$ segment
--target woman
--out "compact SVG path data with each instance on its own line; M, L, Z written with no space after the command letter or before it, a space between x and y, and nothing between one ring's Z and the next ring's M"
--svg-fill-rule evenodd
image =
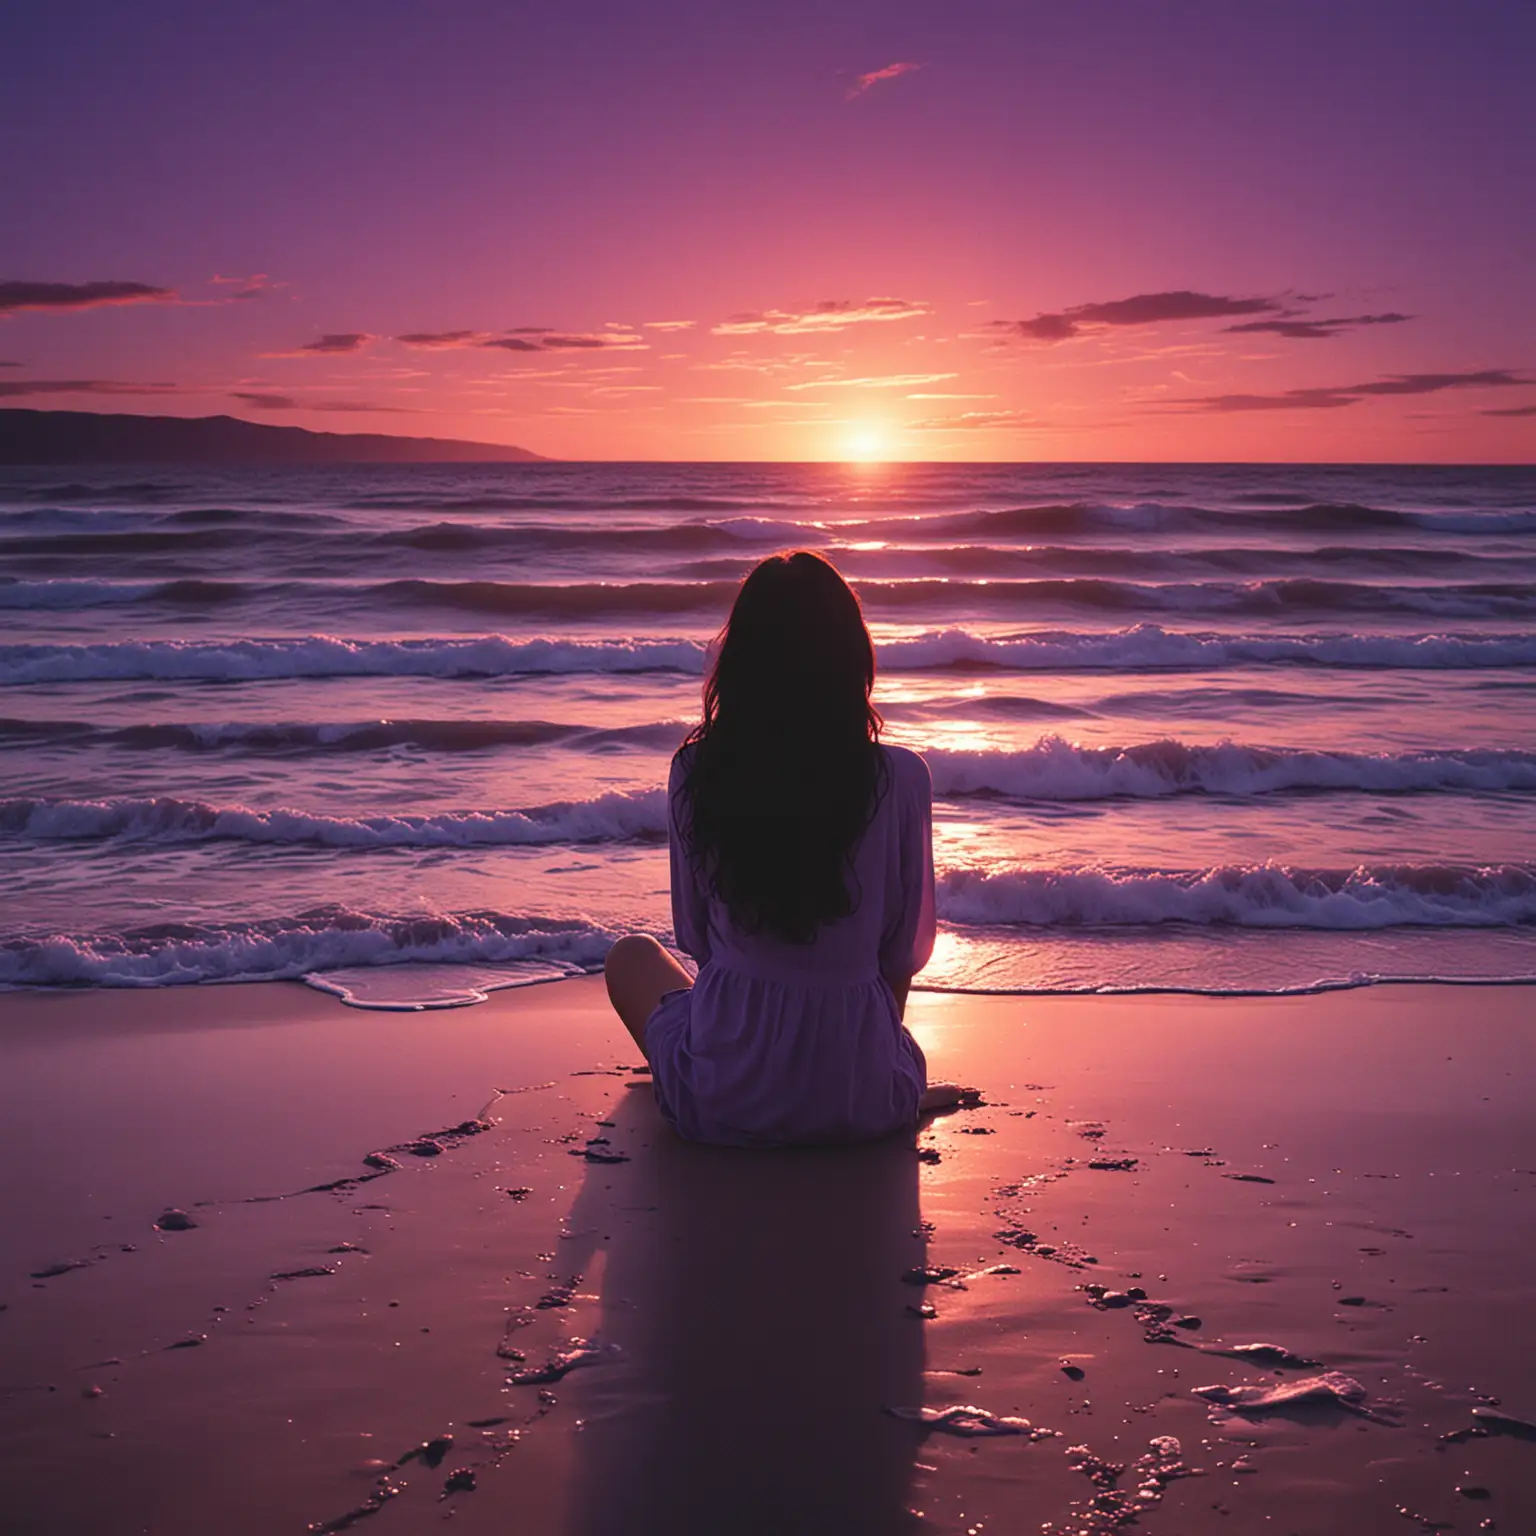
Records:
M931 954L935 931L930 778L921 756L879 743L881 719L869 700L875 671L873 647L856 598L832 565L812 553L798 552L759 563L738 593L704 691L703 718L673 760L668 793L673 923L678 944L700 964L696 981L652 938L632 935L614 944L605 965L610 999L651 1065L658 1105L681 1135L698 1141L753 1146L868 1140L914 1124L923 1109L954 1104L961 1092L944 1084L927 1089L924 1055L901 1023L909 984Z

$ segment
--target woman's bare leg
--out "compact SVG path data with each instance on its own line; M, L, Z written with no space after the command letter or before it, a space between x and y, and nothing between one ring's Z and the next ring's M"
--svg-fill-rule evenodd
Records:
M629 935L617 941L609 951L605 963L605 974L610 1000L629 1033L644 1052L644 1026L665 992L692 986L693 979L672 955L649 935Z

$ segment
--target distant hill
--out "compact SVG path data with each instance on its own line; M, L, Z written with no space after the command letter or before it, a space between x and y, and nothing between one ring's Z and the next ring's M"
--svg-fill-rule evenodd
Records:
M56 464L178 462L268 464L447 462L537 462L543 457L516 446L377 434L343 434L253 423L223 415L197 418L0 408L0 464Z

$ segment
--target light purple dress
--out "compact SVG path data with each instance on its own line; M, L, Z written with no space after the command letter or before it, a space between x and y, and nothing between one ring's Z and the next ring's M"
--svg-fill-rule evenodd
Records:
M692 1140L746 1147L869 1140L915 1124L927 1077L923 1053L902 1024L889 979L905 980L927 964L935 937L930 776L923 758L905 749L882 745L888 768L884 791L853 858L857 907L848 917L822 927L809 945L736 930L724 905L711 897L683 847L688 805L681 793L687 748L674 759L669 784L672 910L676 941L700 966L694 987L666 994L646 1023L645 1042L659 1107L679 1133Z

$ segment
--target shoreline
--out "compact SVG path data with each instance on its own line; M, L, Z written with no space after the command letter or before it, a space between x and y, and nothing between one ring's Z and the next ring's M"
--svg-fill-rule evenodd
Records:
M348 1008L366 1012L418 1013L475 1007L500 994L602 976L600 968L487 981L483 974L497 963L406 961L395 964L346 968L349 982L369 976L385 980L414 973L465 973L470 977L455 987L453 975L435 983L447 996L428 995L399 1001L367 1000L323 970L294 976L252 976L154 984L89 981L78 983L0 983L0 1006L10 997L62 997L178 994L218 988L301 985ZM1233 1001L1311 997L1384 988L1536 988L1535 973L1514 975L1363 975L1272 987L1201 987L1160 984L1091 987L972 987L913 983L910 995L941 998L1078 999L1183 998Z
M1536 1033L1517 991L1386 985L1300 997L913 995L909 1018L935 1073L981 1086L985 1106L930 1122L913 1143L761 1154L684 1145L662 1126L596 977L494 992L484 1004L417 1015L358 1009L298 984L0 994L0 1191L11 1217L0 1237L0 1484L17 1533L334 1530L421 1531L448 1515L463 1530L598 1533L775 1529L901 1531L1117 1530L1131 1507L1150 1536L1280 1528L1305 1536L1401 1532L1405 1514L1455 1530L1536 1528L1536 1460L1518 1432L1476 1408L1536 1419L1536 1366L1514 1348L1531 1307L1536 1146L1526 1087L1536 1076ZM1363 1396L1225 1412L1194 1390L1316 1381L1333 1371ZM1242 1351L1262 1342L1314 1367ZM155 1229L169 1208L191 1224Z

